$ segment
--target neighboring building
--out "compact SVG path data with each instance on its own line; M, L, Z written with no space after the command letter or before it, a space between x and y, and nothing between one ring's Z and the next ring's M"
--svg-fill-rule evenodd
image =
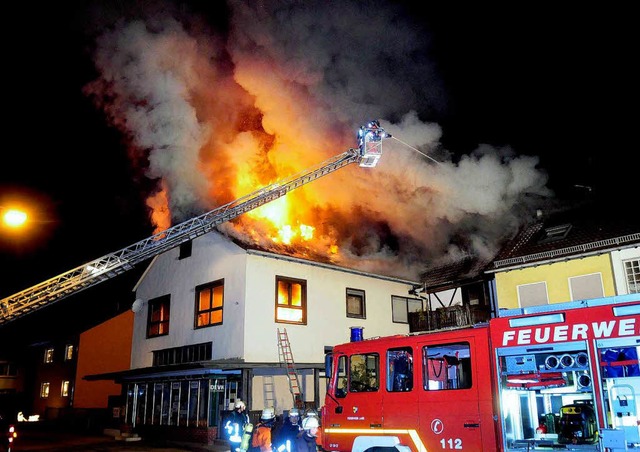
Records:
M549 215L541 214L502 248L493 260L469 256L457 262L430 268L421 275L421 284L414 293L423 294L424 310L410 314L411 332L428 331L475 324L497 316L497 309L509 309L640 292L640 220L629 216L623 216L611 209L586 204Z
M592 206L583 206L569 211L541 217L539 221L523 230L511 243L506 246L487 269L488 273L494 273L497 298L501 309L518 308L640 292L640 221L630 216L624 216L613 210L599 210Z
M25 386L32 389L28 391L34 395L32 406L18 407L25 417L37 415L40 420L55 420L66 414L72 405L73 400L77 358L77 347L78 339L74 335L74 338L40 343L31 346L29 352L32 371L27 372Z
M444 265L431 267L421 275L422 284L419 288L415 288L413 292L419 294L424 300L423 310L409 314L411 332L424 331L430 331L485 322L496 316L497 304L493 282L493 275L483 272L491 261L468 256L460 261Z
M279 335L285 331L299 381L299 390L306 406L320 407L324 396L324 354L326 347L350 340L352 326L367 336L409 333L408 312L421 306L421 300L407 295L416 282L355 271L328 264L243 247L217 233L212 232L155 257L137 285L130 370L84 377L89 380L110 378L122 383L126 392L126 423L142 432L153 428L155 435L168 434L211 439L224 436L220 427L236 399L241 398L254 413L272 405L280 415L293 407L294 400Z
M74 407L76 411L83 411L85 416L97 423L119 427L123 411L124 401L122 395L122 385L110 380L87 381L84 377L88 375L126 370L130 369L131 357L131 347L133 331L133 313L129 310L80 334L79 347L75 384ZM112 409L104 411L108 406Z

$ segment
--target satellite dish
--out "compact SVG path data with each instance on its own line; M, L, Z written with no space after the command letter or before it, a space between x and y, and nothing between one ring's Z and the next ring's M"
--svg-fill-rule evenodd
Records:
M139 312L142 309L143 305L143 300L140 298L136 298L131 307L131 310L135 313Z

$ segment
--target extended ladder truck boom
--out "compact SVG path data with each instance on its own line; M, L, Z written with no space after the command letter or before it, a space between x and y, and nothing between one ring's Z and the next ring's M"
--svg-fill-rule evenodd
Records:
M380 126L379 121L371 121L365 126L360 127L358 134L358 148L352 148L317 165L288 178L260 189L222 206L174 226L113 253L108 254L15 294L0 300L0 325L16 319L97 284L115 277L131 269L138 264L188 241L212 231L217 226L285 195L295 189L357 161L361 167L375 167L381 155L381 143L383 138L391 137Z

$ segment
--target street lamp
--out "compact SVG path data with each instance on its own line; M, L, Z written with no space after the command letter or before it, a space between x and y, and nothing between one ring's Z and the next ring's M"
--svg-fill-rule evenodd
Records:
M13 228L17 228L23 226L27 220L28 216L27 213L21 210L17 209L10 208L5 210L2 215L3 223L9 227Z

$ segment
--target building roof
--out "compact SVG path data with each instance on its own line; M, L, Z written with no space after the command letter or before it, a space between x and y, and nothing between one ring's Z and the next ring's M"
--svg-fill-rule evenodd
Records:
M490 265L487 271L498 271L508 268L537 265L543 262L563 260L608 252L613 250L640 246L640 220L628 210L618 209L604 205L586 204L575 208L547 215L541 213L535 221L522 229L515 238L504 246Z
M485 278L484 271L492 260L471 256L467 256L461 260L444 265L429 268L429 269L421 274L420 278L423 283L427 293L440 291L480 281Z

